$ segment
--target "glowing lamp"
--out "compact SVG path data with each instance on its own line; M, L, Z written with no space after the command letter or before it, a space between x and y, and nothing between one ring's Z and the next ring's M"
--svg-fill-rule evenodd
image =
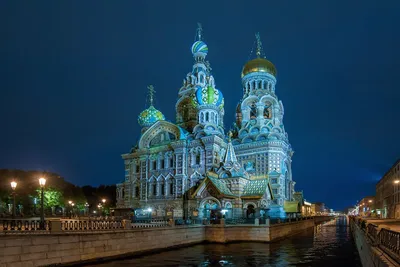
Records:
M148 212L152 212L152 209L150 208L147 209Z
M46 183L46 179L42 177L43 178L39 178L39 183L41 187L44 187Z
M222 209L221 211L224 216L228 211L227 209Z
M13 181L12 180L11 185L12 190L15 190L17 186L17 182Z
M400 180L395 180L394 183L396 184L400 183Z

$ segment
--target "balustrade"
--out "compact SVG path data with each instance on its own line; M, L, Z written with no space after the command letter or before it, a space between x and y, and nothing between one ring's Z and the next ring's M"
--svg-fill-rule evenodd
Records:
M2 227L2 231L6 232L19 232L40 231L47 231L51 230L50 226L48 221L45 221L44 229L41 228L41 225L40 220L23 220L18 219L14 220L1 220L0 227Z

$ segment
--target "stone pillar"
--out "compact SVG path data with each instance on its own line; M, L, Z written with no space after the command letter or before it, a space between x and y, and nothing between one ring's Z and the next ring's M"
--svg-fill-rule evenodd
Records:
M270 219L268 218L267 217L265 225L269 227L270 225Z
M55 220L50 220L51 233L58 233L62 232L61 220L59 220L53 219Z
M122 219L122 225L123 229L128 230L128 229L132 229L131 226L131 221L129 220L124 219L123 221Z
M255 220L255 226L259 226L259 219L257 217Z

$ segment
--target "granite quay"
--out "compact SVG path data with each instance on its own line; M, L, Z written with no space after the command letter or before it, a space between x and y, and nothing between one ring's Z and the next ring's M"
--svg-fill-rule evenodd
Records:
M361 261L364 267L369 266L400 266L400 220L380 219L369 219L358 217L350 217L350 225L357 249L358 249Z
M179 224L180 220L171 220L167 221L155 220L139 223L124 220L120 221L100 221L54 220L46 222L47 230L35 230L35 228L25 228L23 222L19 223L21 227L5 228L5 221L3 221L3 229L0 237L1 257L0 267L33 266L43 266L55 264L63 264L78 263L110 259L133 255L180 246L208 242L225 243L239 241L272 242L300 232L314 226L316 222L333 219L327 215L326 217L309 217L293 219L286 222L276 222L271 224L268 218L263 225L256 218L253 223L235 221L236 225L222 219L216 225L207 220L191 222L187 224Z

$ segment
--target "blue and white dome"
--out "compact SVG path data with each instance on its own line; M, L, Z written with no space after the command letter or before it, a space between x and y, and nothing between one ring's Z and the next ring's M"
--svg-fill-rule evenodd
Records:
M197 41L192 45L191 50L191 51L194 57L206 57L206 56L208 52L208 46L202 41Z
M200 105L214 105L218 107L223 107L224 101L223 95L221 91L209 85L205 87L197 86L196 94L195 92L196 102Z

